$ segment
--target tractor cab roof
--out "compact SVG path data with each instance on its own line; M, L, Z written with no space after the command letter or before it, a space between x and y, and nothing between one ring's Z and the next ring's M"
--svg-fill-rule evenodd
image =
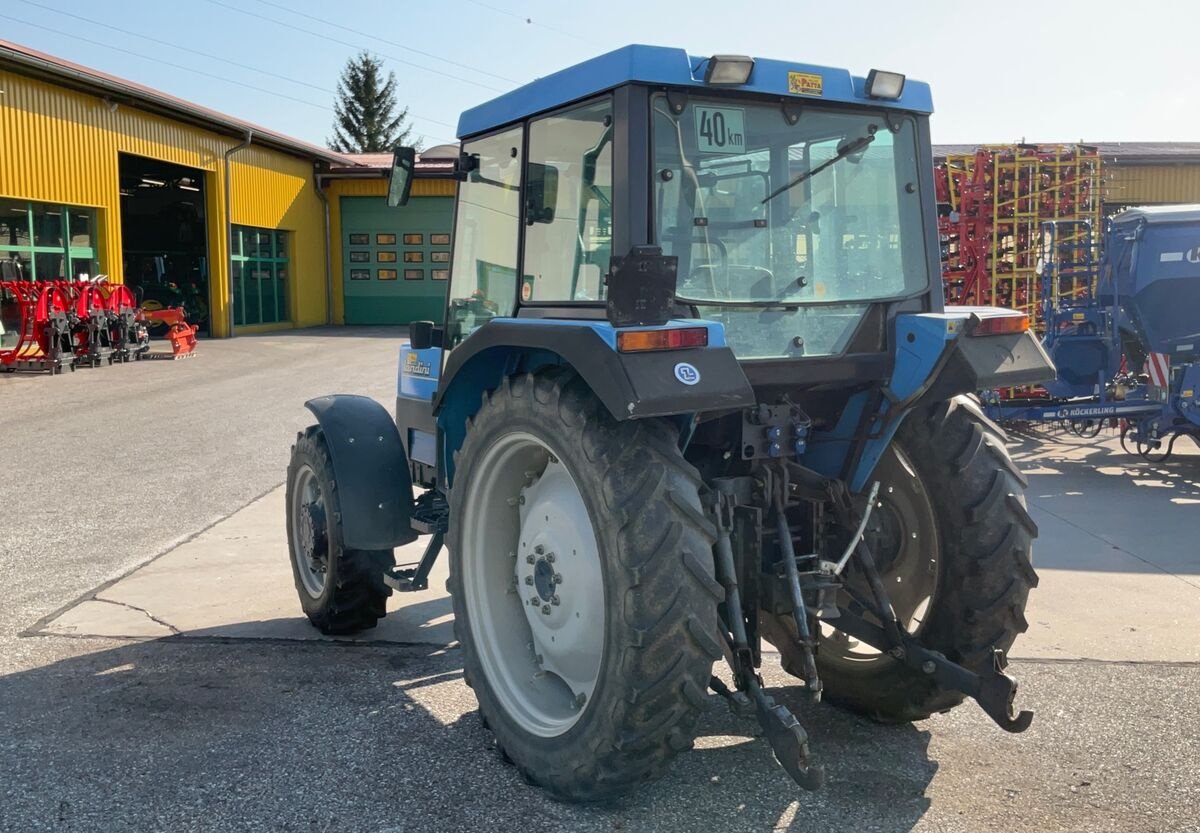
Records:
M459 119L457 135L461 138L487 132L521 120L630 83L706 89L705 76L710 57L689 55L682 49L631 44L541 78L464 112ZM852 75L846 70L786 61L755 58L753 68L745 85L720 85L717 89L831 102L849 103L931 114L933 108L929 86L923 82L907 80L898 99L888 100L869 97L866 92L866 78Z

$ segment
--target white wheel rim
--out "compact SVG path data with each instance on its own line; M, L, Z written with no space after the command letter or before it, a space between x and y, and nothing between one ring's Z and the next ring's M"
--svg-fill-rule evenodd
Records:
M324 591L326 583L328 559L328 533L320 523L313 525L314 509L317 517L323 520L326 516L324 498L319 482L313 469L306 463L299 467L292 487L292 555L305 592L313 598L319 598ZM324 558L320 557L320 550L324 547Z
M603 657L606 622L604 589L598 545L581 491L557 454L544 441L528 433L516 432L499 437L483 454L466 489L461 558L464 594L473 642L490 688L507 714L527 732L544 738L561 735L577 722L594 694Z

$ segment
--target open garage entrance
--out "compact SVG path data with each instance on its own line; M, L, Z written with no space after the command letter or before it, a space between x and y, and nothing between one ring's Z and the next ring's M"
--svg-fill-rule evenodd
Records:
M189 322L200 325L200 332L208 335L210 326L209 261L207 247L204 172L192 168L122 153L119 158L120 198L124 279L146 307L184 305Z

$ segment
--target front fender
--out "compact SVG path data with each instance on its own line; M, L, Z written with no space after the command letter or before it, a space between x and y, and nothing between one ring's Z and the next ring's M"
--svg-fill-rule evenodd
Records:
M341 518L343 545L350 549L378 550L389 549L409 543L417 537L411 526L413 496L409 464L395 423L385 408L372 399L363 396L339 394L319 397L304 404L315 416L323 432L333 466Z

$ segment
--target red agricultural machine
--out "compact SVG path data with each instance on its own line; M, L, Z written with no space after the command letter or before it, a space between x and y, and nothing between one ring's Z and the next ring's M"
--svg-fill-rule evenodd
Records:
M159 356L150 352L149 324L156 321L167 325L173 352L161 356L171 359L194 351L196 326L187 324L182 308L170 308L147 313L140 309L132 291L126 286L107 283L101 280L87 282L0 280L0 370L12 372L19 370L61 373L64 368L74 370L80 365L96 367L104 363L126 362Z
M1052 222L1063 228L1100 230L1102 190L1101 161L1097 148L1081 145L1020 145L981 147L971 154L949 155L935 169L945 301L952 305L987 305L1007 307L1025 312L1039 334L1043 328L1043 307L1040 296L1041 284L1037 269L1043 224ZM1058 288L1072 301L1088 291L1082 278L1074 286ZM1085 245L1080 231L1080 248Z

